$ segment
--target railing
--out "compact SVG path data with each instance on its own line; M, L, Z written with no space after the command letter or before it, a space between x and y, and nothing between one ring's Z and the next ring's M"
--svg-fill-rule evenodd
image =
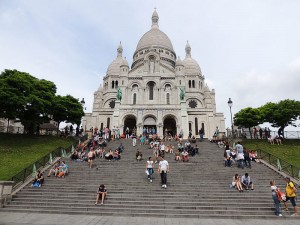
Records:
M269 164L275 167L279 171L283 172L296 179L300 181L300 168L293 165L271 154L260 149L258 149L257 152L257 157L265 161Z
M300 131L284 131L284 138L287 139L300 139ZM235 133L235 137L242 137L247 139L251 139L250 133L249 130L244 130L242 134L239 130L239 132L236 131ZM262 137L260 137L258 130L255 137L254 137L253 133L251 130L252 138L253 139L266 139L266 137L265 132L262 133ZM278 132L276 131L270 131L270 135L273 137L276 137L278 134ZM227 134L229 136L231 136L231 131L228 131Z
M58 157L66 157L72 150L74 145L77 145L77 140L76 140L73 145L72 145L66 148L59 147L39 159L30 165L25 168L10 179L12 181L14 181L14 186L19 185L23 183L35 172L35 168L37 169L41 169L45 167L50 164L51 164L52 160ZM88 137L89 136L85 135L80 138L80 142L86 141Z

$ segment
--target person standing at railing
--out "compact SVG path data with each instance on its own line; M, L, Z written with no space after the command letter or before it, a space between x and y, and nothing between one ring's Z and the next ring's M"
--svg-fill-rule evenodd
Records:
M289 211L287 202L289 201L291 202L293 207L294 207L294 214L290 215L293 216L298 216L298 211L296 203L296 192L297 190L294 184L290 179L289 177L285 177L286 185L286 201L284 201L285 207L284 211Z

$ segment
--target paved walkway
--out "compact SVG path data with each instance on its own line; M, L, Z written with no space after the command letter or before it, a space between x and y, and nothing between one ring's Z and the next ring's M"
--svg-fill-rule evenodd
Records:
M68 215L60 214L52 214L30 213L20 213L4 212L0 212L0 225L69 225L67 224L74 225L125 225L192 225L220 225L218 224L227 225L256 225L260 224L269 225L283 225L281 224L290 225L300 224L294 220L286 220L279 218L276 220L248 220L226 219L198 219L176 218L162 218L140 217L121 217L99 216Z

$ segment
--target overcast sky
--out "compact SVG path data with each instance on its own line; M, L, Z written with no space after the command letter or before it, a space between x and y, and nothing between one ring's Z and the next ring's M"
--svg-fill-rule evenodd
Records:
M57 85L57 93L63 95L69 94L80 99L85 98L88 113L92 111L93 94L99 87L110 63L116 58L119 41L121 41L124 49L123 54L131 66L132 56L142 35L150 29L153 10L157 8L160 29L167 34L172 42L176 53L182 60L185 56L185 44L188 39L192 49L192 56L199 64L209 87L216 90L217 112L223 112L226 118L226 127L230 126L230 115L227 101L230 96L233 102L233 112L237 112L244 107L258 107L268 102L276 102L283 99L291 99L300 100L300 0L294 0L144 0L0 0L0 71L7 69L15 69L29 73L34 76L52 81Z

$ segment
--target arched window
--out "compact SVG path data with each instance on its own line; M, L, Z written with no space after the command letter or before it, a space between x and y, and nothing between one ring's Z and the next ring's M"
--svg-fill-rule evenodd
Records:
M197 136L198 134L198 120L199 119L195 118L195 132Z
M135 84L132 86L132 90L135 91L139 90L138 89L138 85L136 84Z
M166 95L167 104L169 105L170 103L170 94L168 92Z
M200 86L201 90L203 87L203 83L201 81L201 88Z
M151 80L148 84L149 92L149 100L153 100L154 98L154 89L155 83L152 81Z
M181 80L179 80L179 84L181 85Z
M110 118L108 116L107 121L107 127L110 128Z
M189 80L189 88L191 88L191 80Z
M118 81L115 81L115 87L117 90L118 86Z
M195 88L195 80L192 80L192 88Z
M112 83L112 89L114 89L115 84L113 80Z
M134 93L133 96L133 104L136 105L136 93Z
M199 80L199 89L201 89L201 85L200 84L201 82Z

